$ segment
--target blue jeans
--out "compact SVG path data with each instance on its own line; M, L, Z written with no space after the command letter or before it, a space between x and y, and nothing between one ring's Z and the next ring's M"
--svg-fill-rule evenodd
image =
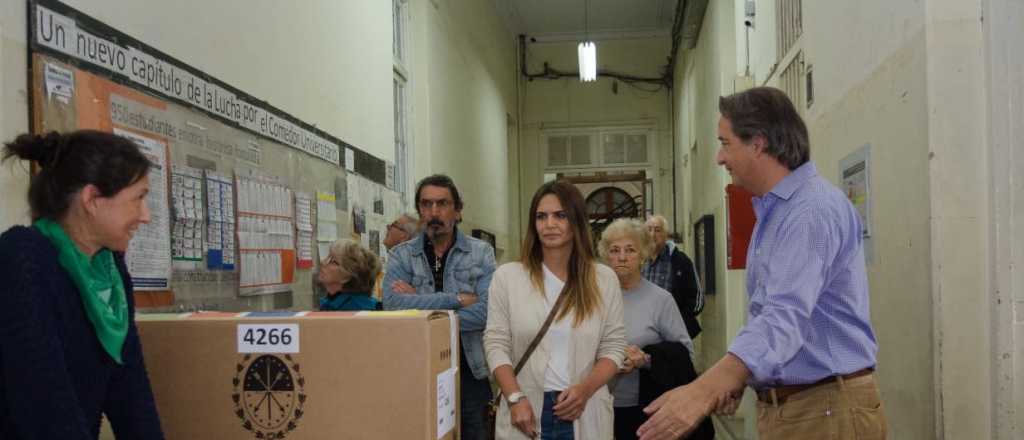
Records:
M544 393L544 401L541 419L541 440L574 440L574 427L572 421L564 421L555 416L553 409L560 391L549 391Z
M491 387L488 379L476 379L468 366L465 356L463 354L460 358L461 369L460 374L461 398L461 440L487 440L487 421L484 416L487 405L493 398Z

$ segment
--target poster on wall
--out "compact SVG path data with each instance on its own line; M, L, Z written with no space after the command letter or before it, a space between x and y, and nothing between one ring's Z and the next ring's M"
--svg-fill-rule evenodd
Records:
M258 295L290 291L296 263L295 249L296 235L293 194L290 188L280 183L283 179L276 176L258 177L243 177L236 175L235 180L238 199L238 225L237 238L239 253L239 296Z
M323 191L316 191L317 207L317 242L323 242L330 243L338 239L337 214L335 207L336 203L336 197L334 193ZM321 252L321 259L326 254Z
M171 252L169 236L170 230L170 220L167 187L168 176L167 167L167 151L166 144L159 140L114 127L112 132L133 141L153 164L149 176L149 191L146 197L146 203L150 213L150 222L141 224L130 242L126 255L126 264L136 290L168 290L171 271Z
M870 209L870 144L865 144L839 161L839 167L842 189L859 214L863 230L862 234L865 239L871 236Z

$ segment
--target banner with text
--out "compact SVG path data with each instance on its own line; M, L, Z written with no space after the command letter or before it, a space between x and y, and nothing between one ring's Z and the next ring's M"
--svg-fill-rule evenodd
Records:
M203 110L234 122L247 129L332 163L340 165L340 153L342 146L292 122L268 110L261 105L248 102L222 87L193 74L187 70L138 48L120 45L115 42L90 33L79 27L75 20L36 3L34 14L34 41L39 45L86 62L105 70L125 77L138 84L172 98L178 99Z

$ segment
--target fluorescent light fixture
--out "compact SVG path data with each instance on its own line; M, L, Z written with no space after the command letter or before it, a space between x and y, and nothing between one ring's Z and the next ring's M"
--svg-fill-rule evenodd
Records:
M597 75L596 62L596 49L595 44L591 41L580 42L578 46L579 73L581 82L588 82L596 80Z

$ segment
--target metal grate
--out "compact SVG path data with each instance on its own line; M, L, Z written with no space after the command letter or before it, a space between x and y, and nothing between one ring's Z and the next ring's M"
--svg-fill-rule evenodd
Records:
M804 92L806 84L806 79L804 73L804 66L802 52L795 55L779 77L780 87L790 98L796 108L802 113L805 106L805 100Z
M393 83L394 115L395 155L395 166L393 180L393 190L401 194L404 200L407 190L409 175L409 159L410 155L408 137L408 105L405 80L396 74Z
M802 0L777 0L776 5L777 43L778 50L777 59L781 61L786 55L796 42L802 33Z

